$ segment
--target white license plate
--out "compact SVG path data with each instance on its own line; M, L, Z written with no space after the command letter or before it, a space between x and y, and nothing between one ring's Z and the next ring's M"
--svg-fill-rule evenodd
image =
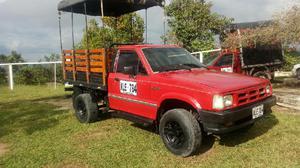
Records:
M260 105L255 107L252 109L252 118L255 119L260 117L263 116L264 112L264 105Z
M126 81L121 80L120 83L120 92L123 94L125 94L137 96L137 84L136 82Z

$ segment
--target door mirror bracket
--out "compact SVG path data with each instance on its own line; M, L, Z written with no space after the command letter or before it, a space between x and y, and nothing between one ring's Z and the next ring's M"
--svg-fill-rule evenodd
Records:
M130 77L132 77L136 76L136 68L133 66L127 66L125 67L124 68L124 73L130 75Z

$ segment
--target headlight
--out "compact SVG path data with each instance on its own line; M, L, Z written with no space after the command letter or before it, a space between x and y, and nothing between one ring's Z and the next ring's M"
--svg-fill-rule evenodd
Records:
M269 84L266 88L266 93L269 94L271 93L271 88Z
M213 109L215 109L220 110L225 108L223 107L227 107L232 106L233 102L233 98L232 95L221 96L219 95L215 95L213 98Z
M226 95L228 96L224 96L224 106L227 107L232 106L233 102L233 98L232 95Z

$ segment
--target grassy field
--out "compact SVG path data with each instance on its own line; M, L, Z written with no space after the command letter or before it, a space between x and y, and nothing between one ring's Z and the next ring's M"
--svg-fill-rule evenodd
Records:
M235 132L222 137L210 136L204 141L203 149L199 155L187 158L176 157L168 152L161 141L159 136L148 129L124 120L115 118L108 118L94 124L84 125L78 123L72 113L69 95L64 92L62 86L55 90L46 86L19 86L12 92L5 87L0 87L0 167L122 167L218 167L281 167L300 167L300 115L293 113L286 109L275 107L273 114L261 120L247 132Z

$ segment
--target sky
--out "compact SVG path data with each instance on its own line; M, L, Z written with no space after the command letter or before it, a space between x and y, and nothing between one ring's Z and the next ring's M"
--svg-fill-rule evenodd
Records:
M28 61L36 61L43 57L52 53L60 53L58 24L57 5L60 0L0 0L0 54L6 54L13 50L15 50L20 53ZM300 0L216 0L210 0L213 4L212 11L228 17L234 18L234 22L245 22L271 19L273 14L282 10L295 3L300 2ZM163 10L158 7L154 7L148 10L148 43L162 43L160 36L163 35ZM63 46L66 50L71 47L71 43L70 14L64 13L62 17ZM80 15L75 15L75 42L79 42L81 36L84 28L84 17ZM140 10L139 14L143 17L145 17L145 12Z

